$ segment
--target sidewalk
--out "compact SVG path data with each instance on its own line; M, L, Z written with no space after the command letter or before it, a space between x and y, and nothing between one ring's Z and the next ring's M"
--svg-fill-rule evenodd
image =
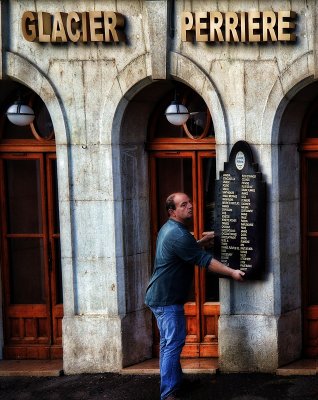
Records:
M108 374L91 374L50 377L0 377L0 400L88 400L92 399L99 400L105 399L110 400L159 400L159 375ZM293 400L318 400L318 376L280 376L268 374L202 374L198 375L191 374L186 377L191 380L200 379L200 385L183 397L184 400Z

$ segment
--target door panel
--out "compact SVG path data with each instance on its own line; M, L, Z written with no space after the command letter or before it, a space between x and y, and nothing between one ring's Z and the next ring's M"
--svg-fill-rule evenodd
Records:
M53 349L54 357L61 353L61 334L58 329L54 333L54 318L61 318L63 313L61 304L55 309L57 305L55 299L57 290L55 288L56 275L60 265L51 254L51 247L58 247L59 235L57 222L53 231L53 223L56 206L53 194L56 189L56 181L54 177L56 167L55 154L46 155L42 153L18 153L10 154L2 153L1 158L1 210L2 234L1 238L4 293L5 340L4 353L5 358L36 358L43 359L52 357L52 344L58 344L60 349Z
M58 193L57 190L57 173L56 158L55 154L49 154L47 157L47 175L48 211L48 227L49 249L50 286L51 300L52 326L52 345L54 345L51 350L51 358L62 358L62 329L63 307L62 279L61 268L60 240L59 225Z
M304 288L303 292L304 312L304 344L306 356L313 357L318 356L318 262L318 177L318 152L307 152L303 158L303 171L302 204L303 216L302 220L303 230L303 252L302 256L303 262L303 276Z
M200 355L203 357L216 357L218 354L218 328L219 306L219 284L218 277L204 269L200 269L200 306L201 334ZM215 152L197 152L198 174L198 185L199 211L198 215L199 231L199 237L205 231L214 231L215 186L216 170Z
M167 215L164 205L169 194L173 192L185 192L193 199L194 211L193 226L189 228L197 238L204 231L213 229L215 165L215 152L183 151L159 151L151 153L150 161L152 182L151 189L153 240L152 246L154 255L157 234L160 228L167 220ZM182 357L200 357L217 356L217 329L219 312L218 293L218 278L195 266L193 286L189 294L188 301L185 305L186 325L187 330L186 343L182 353ZM154 341L154 353L158 356L159 340L158 334L156 330Z

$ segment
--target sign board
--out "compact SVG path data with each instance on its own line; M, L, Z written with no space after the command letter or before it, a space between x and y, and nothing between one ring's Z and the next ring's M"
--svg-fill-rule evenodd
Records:
M266 189L266 184L263 180L257 164L253 162L253 156L252 151L248 143L244 141L239 141L234 145L229 158L229 162L224 163L224 171L220 171L220 179L216 181L215 204L215 257L223 263L232 268L244 271L246 279L260 279L265 267Z

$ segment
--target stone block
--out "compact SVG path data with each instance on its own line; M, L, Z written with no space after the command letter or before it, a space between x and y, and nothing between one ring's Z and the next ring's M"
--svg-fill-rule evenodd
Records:
M148 198L134 198L125 200L123 203L122 211L124 216L122 229L123 233L123 244L125 256L133 255L139 253L145 253L149 252L151 240L150 239L150 219L149 202Z
M301 241L300 222L300 213L299 200L295 199L296 200L282 201L280 203L280 218L279 225L280 229L279 231L281 239L281 252L285 254L299 255L301 247L300 245Z
M152 357L152 316L150 310L145 307L134 312L127 313L122 320L122 336L123 358L123 368L143 361Z
M72 145L69 149L69 164L71 176L70 183L70 198L74 201L96 201L113 200L113 182L112 159L112 148L108 145L89 145L86 146L78 145Z
M229 133L227 138L233 143L239 140L245 140L246 138L245 106L244 79L244 64L240 61L220 61L218 60L211 63L210 74L212 77L217 75L218 79L215 85L218 93L222 102L223 108L225 110L225 121L226 127ZM222 144L221 139L217 138L217 142ZM216 132L216 137L218 136L218 132Z
M121 90L123 94L127 93L130 89L140 81L148 77L150 72L147 69L147 65L146 58L145 54L142 54L137 57L131 62L125 65L125 67L120 72L118 76L118 80Z
M283 314L279 317L278 322L278 365L280 366L285 365L293 361L297 360L301 358L302 344L302 325L301 308L296 309L291 311Z
M167 43L168 26L167 25L168 20L167 13L167 6L168 2L165 0L156 0L149 2L145 2L148 30L148 38L150 47L152 74L152 79L166 79Z
M121 321L120 317L109 317L102 315L88 316L83 316L63 317L63 369L66 374L94 373L113 372L119 372L122 367L122 349L121 326Z
M133 200L132 199L148 197L149 193L148 180L148 156L143 147L135 145L136 146L121 146L120 159L120 175L117 177L121 179L122 195L122 199L125 200Z
M56 146L57 165L58 187L58 195L59 201L70 201L69 183L70 185L69 178L69 149L67 145L62 145L60 144Z
M125 281L125 292L128 294L126 298L126 312L131 313L141 309L144 307L144 302L146 290L149 281L151 268L150 261L150 252L146 253L136 254L124 257Z
M74 298L76 314L83 315L118 315L117 299L118 291L117 285L116 266L115 260L99 257L92 260L78 259L74 258Z
M266 61L259 60L255 61L244 62L244 72L245 76L244 87L245 91L246 133L246 140L251 144L266 144L271 143L271 130L263 133L260 129L264 111L269 94L276 79L279 73L276 63L273 61ZM263 79L265 75L267 78Z
M73 257L80 259L111 258L114 256L115 248L114 220L114 205L112 201L78 201L76 200L70 203L71 208L72 226L72 237Z
M300 254L291 254L284 251L283 245L281 250L280 267L280 278L276 278L280 280L279 294L280 293L281 312L284 313L301 307L301 273ZM298 248L300 247L298 242ZM285 238L284 242L287 240Z
M273 287L273 274L267 274L266 279L256 281L248 281L241 283L231 282L230 300L231 306L231 314L246 315L270 315L274 313L274 303L275 301Z
M103 113L103 107L105 95L109 92L113 85L113 82L117 74L117 70L113 60L107 61L93 60L89 61L67 60L55 60L51 66L51 72L55 86L59 88L59 94L62 98L69 131L69 142L73 144L77 144L85 146L89 144L98 144L104 140L102 138L105 134L102 123L104 118Z
M291 100L288 104L284 112L280 121L278 121L280 125L279 124L278 138L274 138L276 143L277 142L282 145L289 145L294 146L294 150L298 155L297 148L298 144L301 138L301 133L303 121L305 114L308 109L311 100L305 98L301 99L297 99L297 97ZM293 154L290 155L294 158Z
M74 285L74 260L70 257L63 257L62 255L61 260L62 279L63 297L63 310L64 316L71 316L75 314L76 310L75 310Z
M219 365L221 372L233 373L238 372L258 372L271 373L275 372L278 366L278 346L277 317L269 315L221 315L219 319Z
M61 257L67 257L71 258L73 254L72 231L72 222L71 209L71 205L70 201L59 201L59 215L60 231L61 253Z

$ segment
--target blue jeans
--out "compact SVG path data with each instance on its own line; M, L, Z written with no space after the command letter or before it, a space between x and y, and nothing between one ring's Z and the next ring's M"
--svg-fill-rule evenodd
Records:
M162 400L179 389L182 379L182 371L180 361L180 354L185 343L186 329L184 311L183 305L169 305L171 306L150 307L156 318L160 336L160 366L161 384L160 391Z

